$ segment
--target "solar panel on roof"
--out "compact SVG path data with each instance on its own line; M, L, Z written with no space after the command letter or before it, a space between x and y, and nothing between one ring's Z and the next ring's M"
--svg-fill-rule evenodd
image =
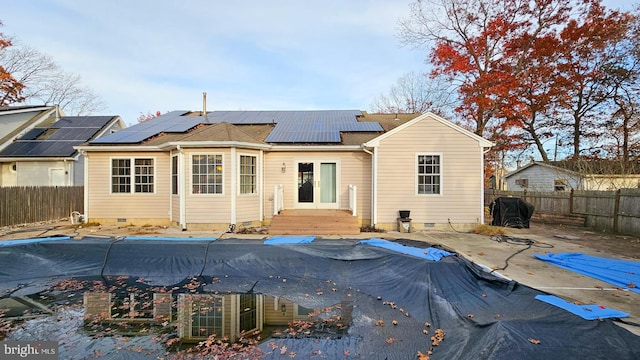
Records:
M265 140L266 142L281 143L336 143L341 141L340 136L340 131L359 132L378 132L383 130L378 122L358 122L356 117L363 114L357 110L319 110L317 111L219 111L209 112L206 116L183 116L189 111L174 111L140 124L122 130L118 132L92 141L91 143L99 144L116 143L137 143L163 132L182 133L202 123L213 123L228 122L232 124L276 124L274 129Z
M85 127L92 127L101 128L110 122L113 117L111 116L75 116L71 117L64 117L60 119L49 127L54 128L62 128Z
M46 139L49 140L80 140L85 141L89 139L99 131L99 128L58 128L53 134Z
M17 141L8 146L0 152L0 156L5 157L67 157L75 154L75 150L72 146L80 145L84 141Z
M34 140L39 136L44 133L47 129L45 128L34 128L30 130L19 139L22 140Z

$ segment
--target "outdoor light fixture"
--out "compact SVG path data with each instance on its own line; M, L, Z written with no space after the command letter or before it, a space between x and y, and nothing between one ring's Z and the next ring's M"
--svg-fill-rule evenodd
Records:
M281 169L282 174L283 173L287 172L286 171L286 165L283 161Z
M286 312L286 304L282 304L281 307L282 316L285 316Z

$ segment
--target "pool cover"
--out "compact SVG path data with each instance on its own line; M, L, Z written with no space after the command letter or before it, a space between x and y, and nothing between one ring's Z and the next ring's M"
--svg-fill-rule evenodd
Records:
M82 318L82 310L73 304L89 286L103 286L113 292L118 279L130 279L125 288L163 289L169 293L244 294L263 294L293 302L300 308L342 309L340 331L316 327L305 327L286 336L267 336L252 346L260 358L273 359L293 358L398 359L414 359L419 354L428 354L433 359L500 359L599 358L640 359L640 338L608 319L589 321L534 297L546 293L489 274L478 266L454 254L432 261L346 240L319 239L304 245L268 246L262 240L220 239L209 241L170 241L85 238L81 240L47 241L0 247L0 295L3 299L28 297L32 303L40 298L56 297L56 317L30 320L6 333L6 340L56 340L60 345L60 358L150 359L178 357L166 348L169 341L159 342L173 325L161 324L166 327L163 335L139 333L130 337L125 346L115 340L89 334L82 328L82 321L65 322L65 318L75 314ZM88 287L71 287L79 280L87 280Z
M560 253L556 254L550 253L543 254L534 254L534 257L566 269L588 276L592 277L633 292L640 293L640 262L622 260L591 256L580 253Z

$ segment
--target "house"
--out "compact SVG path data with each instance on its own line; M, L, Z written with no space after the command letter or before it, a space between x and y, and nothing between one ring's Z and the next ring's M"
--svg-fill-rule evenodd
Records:
M221 111L207 112L175 111L76 147L86 155L85 220L95 222L178 226L184 229L210 229L225 230L232 226L242 228L269 225L274 216L287 209L327 209L348 210L361 225L390 230L398 227L399 210L409 210L413 229L448 228L450 223L463 227L483 223L483 168L484 154L492 143L434 114L371 114L355 110L327 110L323 111Z
M205 341L211 336L221 339L226 338L234 343L244 333L267 330L270 337L274 338L290 336L290 324L295 321L312 321L323 324L312 328L304 335L308 337L325 338L329 335L339 336L347 332L350 322L353 305L347 302L341 302L334 305L320 308L306 308L290 300L281 297L263 294L243 293L217 294L200 294L138 291L121 291L117 292L84 292L83 297L84 319L91 325L96 322L111 323L115 325L125 323L130 324L125 329L127 333L131 334L131 326L138 324L160 324L167 321L175 320L179 338L185 342L198 342Z
M0 176L0 187L15 186L84 186L84 163L82 154L73 147L90 140L97 139L105 135L111 134L125 127L124 121L118 116L69 116L57 118L53 113L42 121L23 128L7 146L0 150L0 165L2 169Z
M582 190L616 190L622 188L640 188L640 166L636 163L629 163L623 164L618 161L600 160L564 160L547 162L534 161L505 175L504 179L508 190L515 191L559 191Z
M0 107L0 150L5 148L18 138L36 126L46 121L59 118L60 112L58 106L16 106ZM14 163L5 163L0 165L0 176L6 177L15 172ZM1 180L0 186L3 186Z
M14 140L41 123L54 119L58 119L61 115L60 109L56 106L43 106L28 105L26 106L16 106L0 107L0 150L11 144Z

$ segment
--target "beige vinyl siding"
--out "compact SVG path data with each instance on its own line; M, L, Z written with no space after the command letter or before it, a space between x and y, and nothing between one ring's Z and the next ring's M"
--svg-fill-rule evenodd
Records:
M236 192L237 196L236 201L236 221L238 226L242 225L247 226L255 226L259 225L258 221L260 221L260 197L262 189L260 181L261 179L260 173L262 172L261 165L260 151L239 149L238 148L236 157L237 165L235 168L236 174ZM256 190L254 194L241 194L240 189L240 156L254 156L256 159Z
M128 224L169 224L170 180L170 158L168 153L156 152L143 152L109 153L91 152L87 154L89 168L87 181L88 191L88 220L103 223L115 222L119 220ZM112 158L154 158L154 193L111 193L111 162Z
M301 161L313 161L328 160L337 162L338 196L339 209L349 209L349 192L348 185L357 185L357 215L362 220L370 221L371 167L371 156L364 152L357 151L313 152L275 152L265 153L264 180L264 187L265 195L264 210L265 220L273 217L273 199L274 187L281 183L284 188L284 209L294 209L297 196L297 175L296 162ZM282 163L286 164L286 171L282 172Z
M412 226L418 229L432 226L432 224L447 224L450 218L452 223L465 224L477 223L481 217L481 209L482 179L481 174L482 168L481 155L483 150L477 141L437 121L428 118L382 140L378 149L378 213L377 217L378 227L387 229L397 227L398 210L411 210ZM439 195L417 195L417 155L440 155L441 190Z
M294 320L294 303L281 297L277 298L277 306L276 303L276 297L270 296L264 296L264 324L269 325L280 326L287 325ZM283 304L285 307L285 311L284 316L281 309Z
M232 194L231 185L231 173L233 168L231 165L231 150L228 148L208 148L206 149L189 149L184 151L185 157L186 214L186 222L188 225L203 224L207 224L226 228L231 222L231 198ZM192 194L192 155L222 155L222 164L223 168L222 172L223 180L222 194Z

